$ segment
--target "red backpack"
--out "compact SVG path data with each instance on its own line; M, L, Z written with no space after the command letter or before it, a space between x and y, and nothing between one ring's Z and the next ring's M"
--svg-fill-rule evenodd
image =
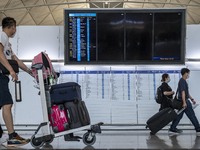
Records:
M42 52L40 53L34 57L33 61L32 59L32 74L38 83L38 73L36 68L34 67L33 66L38 64L42 64L43 66L42 68L43 76L45 83L49 84L53 84L51 83L54 82L55 85L55 81L51 81L49 81L53 79L56 80L57 78L57 74L54 70L53 65L52 67L52 63L50 59L46 53L44 52Z

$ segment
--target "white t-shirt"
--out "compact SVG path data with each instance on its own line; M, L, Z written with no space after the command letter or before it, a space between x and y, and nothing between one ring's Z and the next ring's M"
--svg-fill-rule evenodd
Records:
M11 58L14 54L11 48L11 42L10 44L9 39L6 33L2 31L0 33L0 43L3 45L4 49L4 53L7 59L11 59Z

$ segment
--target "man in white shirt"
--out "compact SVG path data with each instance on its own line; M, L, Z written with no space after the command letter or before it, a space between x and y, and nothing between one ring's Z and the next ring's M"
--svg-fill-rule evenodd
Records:
M20 68L30 74L31 74L31 70L20 60L18 58L13 52L9 40L9 38L15 37L14 36L16 32L16 23L15 19L10 17L7 17L2 20L2 32L0 32L0 62L9 72L13 82L18 80L18 76L17 75L10 64L9 65L8 59L13 59L17 61ZM8 85L9 81L9 77L8 75L4 75L0 69L0 109L2 109L2 115L8 132L9 138L7 142L8 147L9 146L22 145L26 144L30 141L29 139L25 139L21 137L15 132L13 124L13 119L11 110L13 103L12 97L10 93Z

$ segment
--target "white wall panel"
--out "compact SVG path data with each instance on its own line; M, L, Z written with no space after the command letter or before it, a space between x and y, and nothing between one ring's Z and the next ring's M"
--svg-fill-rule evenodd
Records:
M19 77L20 82L21 81L22 98L22 102L15 102L14 109L14 116L15 120L14 123L17 124L38 124L36 123L42 122L42 108L41 104L40 95L38 95L39 91L39 90L34 87L35 83L32 81L34 80L31 76L24 72L20 72ZM14 99L12 100L15 100L14 96L13 97ZM25 79L27 80L24 80Z
M200 25L188 25L187 27L186 38L187 36L186 41L186 58L188 58L199 59L200 57L200 44L199 40L200 36L199 33L200 35Z
M60 59L64 59L64 28L65 27L61 26L59 28L59 54L58 58Z
M59 41L60 36L59 35L59 27L55 26L21 26L19 27L18 28L18 48L17 46L18 53L18 57L22 59L31 59L40 52L42 51L46 51L50 58L53 59L58 59L59 57L60 46Z

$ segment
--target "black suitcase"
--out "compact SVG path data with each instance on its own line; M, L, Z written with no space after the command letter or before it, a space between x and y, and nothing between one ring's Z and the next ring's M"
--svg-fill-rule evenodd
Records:
M75 101L73 102L68 102L64 103L65 108L67 112L69 121L69 125L70 129L78 128L82 126L82 124L80 120L78 109L78 106L81 101Z
M177 113L173 110L175 109L170 108L166 108L162 110L157 113L147 120L146 125L147 123L146 128L149 128L151 132L149 133L154 134L155 134L164 127L172 121L177 117Z
M90 117L86 106L84 101L79 101L78 104L78 111L80 119L82 126L89 125L90 123Z
M50 91L50 95L52 104L65 104L63 103L76 100L80 100L82 99L81 96L81 92L80 85L78 83L74 82L66 82L68 83L63 83L55 85L52 85Z

